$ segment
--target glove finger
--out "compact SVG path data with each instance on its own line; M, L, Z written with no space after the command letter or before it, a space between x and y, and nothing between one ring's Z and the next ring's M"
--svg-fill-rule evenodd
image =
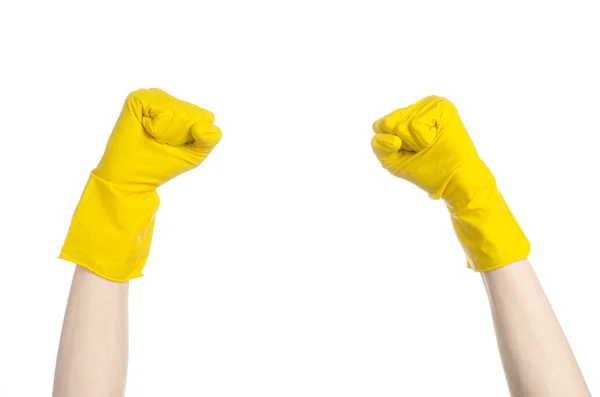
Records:
M373 151L379 160L383 162L387 162L392 161L397 158L400 158L402 154L401 150L403 142L402 142L401 138L395 135L382 133L376 133L372 139L371 144Z
M129 106L130 109L140 121L141 116L154 117L163 112L164 109L169 109L170 107L168 102L154 91L146 89L139 89L132 92L128 95L126 102Z
M158 88L153 88L149 91L151 91L171 102L175 107L186 113L190 113L194 115L193 119L194 118L200 120L205 123L210 124L214 123L215 119L214 114L208 110L189 102L182 100L171 95L165 91Z
M445 98L434 96L430 96L418 102L419 106L416 113L410 122L408 126L413 135L418 141L422 149L429 147L434 143L438 133L438 128L440 120L440 105L444 103L450 103Z
M432 145L436 140L438 128L437 117L435 116L433 111L429 111L421 116L412 120L407 126L407 127L418 146L418 151L424 150Z
M194 140L190 143L191 147L196 150L205 151L210 151L218 144L222 137L222 133L220 128L214 125L208 125L201 123L197 123L192 126L191 131L192 136Z
M159 93L162 91L155 89L140 89L129 94L127 101L129 108L141 124L146 132L158 142L163 144L168 142L175 117L172 104Z
M192 132L194 128L198 129L200 125L206 126L214 122L214 116L211 112L193 104L181 100L158 88L141 89L131 93L128 102L144 128L158 143L178 146L197 141ZM214 132L208 134L206 143L198 143L194 146L205 148L209 144L215 145L218 141ZM202 142L202 138L198 141Z
M373 128L376 133L381 134L387 134L399 137L402 142L402 148L405 150L415 152L419 150L420 146L417 140L413 136L408 127L408 118L407 109L399 109L375 122Z
M170 139L170 133L172 129L174 118L173 112L167 110L158 112L154 111L150 111L148 116L142 116L142 124L147 133L153 137L158 142L165 145Z
M419 152L431 146L435 140L437 134L436 121L437 115L436 106L443 98L435 96L429 96L407 107L396 110L378 121L380 132L397 135L403 140L403 149L412 152Z

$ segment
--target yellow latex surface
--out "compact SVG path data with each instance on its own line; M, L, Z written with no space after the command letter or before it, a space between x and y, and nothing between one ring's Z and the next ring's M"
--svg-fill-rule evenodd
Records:
M131 93L126 100L119 118L110 137L104 154L98 166L91 174L73 218L60 257L84 267L105 279L122 282L141 276L149 253L155 217L159 204L157 187L178 175L196 167L205 159L221 138L221 130L213 125L214 117L212 113L195 105L178 99L159 89L142 89Z
M408 107L397 110L375 122L373 127L375 134L372 140L372 148L383 167L396 176L409 181L427 192L432 199L443 199L450 213L455 232L466 254L468 266L477 272L489 271L527 257L530 250L530 244L510 211L497 187L495 179L489 169L479 157L454 105L444 97L430 96Z

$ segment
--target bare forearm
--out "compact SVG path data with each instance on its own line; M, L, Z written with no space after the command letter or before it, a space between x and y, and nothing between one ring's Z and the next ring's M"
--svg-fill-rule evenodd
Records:
M525 259L489 272L481 273L488 294L500 352L511 395L515 397L584 397L590 394L567 340L536 276L528 260Z
M57 359L53 397L120 397L124 395L127 367L128 339L128 282L122 283L111 282L95 275L82 267L76 266L66 311Z

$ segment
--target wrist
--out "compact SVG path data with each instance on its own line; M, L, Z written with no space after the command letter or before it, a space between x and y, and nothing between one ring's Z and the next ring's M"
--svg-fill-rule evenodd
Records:
M495 178L489 169L480 159L479 161L467 163L458 168L449 179L447 185L442 194L442 198L451 214L467 211L470 209L477 210L492 205L497 205L498 201L497 197L499 193Z
M530 251L530 243L512 214L502 195L495 186L478 189L477 194L463 196L459 208L454 203L447 203L454 229L459 241L463 248L470 268L479 272L489 271L527 257Z
M99 166L91 172L92 176L111 186L116 190L122 193L133 197L137 195L142 198L156 193L157 186L155 184L133 181L128 178L121 177L107 172L101 168Z
M464 162L452 175L442 196L451 216L453 227L466 255L469 267L476 271L481 272L489 271L527 257L530 250L530 244L511 212L497 186L495 178L487 166L477 158L476 161Z

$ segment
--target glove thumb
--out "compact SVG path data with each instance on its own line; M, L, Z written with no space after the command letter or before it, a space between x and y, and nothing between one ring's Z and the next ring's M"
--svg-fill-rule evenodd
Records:
M191 133L194 140L190 145L195 149L210 152L220 141L222 137L222 133L220 128L214 125L209 125L197 123L192 126Z

